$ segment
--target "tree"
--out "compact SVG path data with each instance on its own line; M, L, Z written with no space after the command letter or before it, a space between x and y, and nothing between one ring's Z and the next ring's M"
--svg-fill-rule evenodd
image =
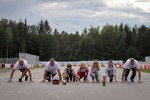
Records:
M45 34L44 31L44 23L42 19L38 25L38 34Z
M146 29L148 30L144 30L146 31L142 33L140 37L140 52L143 58L146 58L144 57L150 55L150 28Z
M5 31L7 44L6 43L7 46L7 50L6 48L7 51L6 56L8 59L9 55L9 42L11 41L12 37L12 31L10 27L7 27ZM8 62L8 61L7 60L7 62Z
M69 59L72 60L80 60L79 47L79 43L81 39L81 35L80 37L79 32L74 33L76 34L70 34L69 37L69 42L70 40L69 44L71 48L70 49L70 50L69 55L70 53Z
M21 52L25 52L33 54L38 55L40 56L40 60L49 60L50 57L54 57L57 60L91 60L96 59L101 60L114 59L120 59L124 60L131 56L136 58L140 60L145 58L143 57L150 55L150 39L149 41L150 35L150 28L145 26L146 25L142 25L139 27L135 26L131 28L127 25L122 23L118 26L119 25L112 25L106 24L100 31L99 26L97 27L90 26L92 27L88 29L86 27L81 34L77 30L74 34L70 33L69 35L66 31L59 32L56 28L52 33L52 29L49 24L48 20L41 20L38 25L27 25L27 18L23 23L21 19L20 18L19 22L14 21L5 19L1 19L0 22L0 57L18 57L18 53Z
M119 27L120 32L123 32L124 30L122 21Z
M79 47L80 51L80 55L82 60L91 60L92 58L92 47L93 49L92 45L93 47L93 42L91 37L85 36L84 35L84 39L83 37L80 43L80 49Z
M45 20L44 23L43 27L44 25L44 33L47 34L52 34L52 29L49 24L48 20Z
M52 34L52 29L49 24L48 20L43 21L42 19L41 21L38 25L38 34Z
M139 54L136 48L131 45L127 50L126 55L126 59L131 58L129 57L139 58Z
M5 33L6 29L8 26L8 20L6 19L1 19L0 24L0 57L3 58L1 57L6 57L7 43L7 38Z
M106 26L104 26L101 32L101 43L102 41L101 47L101 49L102 47L101 52L104 52L101 54L102 58L106 60L107 59L124 59L125 49L126 46L125 45L124 38L125 40L125 34L124 32L120 32L119 28L116 26L115 27L111 25L106 24Z
M88 33L86 28L85 28L82 33L81 35L82 37Z
M128 49L131 44L132 46L133 40L132 33L130 27L127 25L125 25L124 28L124 30L126 34L125 42L126 44L126 46Z
M138 32L138 28L136 24L132 29L132 38L133 36L132 41L133 39L132 43L133 41L132 45L137 48L137 44L136 44L138 40L138 34L137 36Z
M144 39L145 36L143 35L147 29L148 28L144 25L140 25L142 26L139 28L138 28L137 41L138 39L137 44L137 48L140 54L142 59L144 59L145 53L144 48L143 50L143 46L142 46L144 41L148 39ZM143 38L143 36L144 36L144 37ZM148 37L149 37L149 36L148 35Z
M83 36L80 42L80 44L79 51L81 56L82 54L82 60L87 60L96 59L97 57L97 53L96 49L98 48L95 48L99 46L95 44L97 43L94 41L98 41L97 40L100 35L99 32L99 28L96 28L92 27L88 30L90 31L85 35Z
M19 46L18 51L21 52L26 52L26 34L24 30L25 29L24 24L21 20L20 18L20 22L18 24L18 38L17 36L18 40L18 45L19 43L18 48Z

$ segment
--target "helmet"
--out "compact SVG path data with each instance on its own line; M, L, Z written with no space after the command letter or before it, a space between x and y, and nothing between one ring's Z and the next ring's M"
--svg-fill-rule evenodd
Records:
M60 82L61 81L57 78L56 78L52 80L52 83L58 85Z

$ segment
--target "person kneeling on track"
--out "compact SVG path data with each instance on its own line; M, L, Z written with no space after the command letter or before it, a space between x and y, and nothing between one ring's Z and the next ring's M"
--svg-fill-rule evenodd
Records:
M110 61L109 59L108 63L105 68L105 72L106 74L109 78L109 82L112 83L114 78L116 83L117 82L116 77L116 68L111 59Z
M65 68L63 75L63 80L67 80L65 81L69 82L69 79L71 83L72 81L75 82L75 79L76 77L74 69L73 69L71 64L67 64L67 68Z
M54 58L51 58L50 61L49 61L46 63L43 77L43 81L40 82L45 82L45 80L48 80L50 83L52 78L53 80L53 78L57 73L57 71L59 76L60 82L62 80L61 76L60 67L58 63L59 62L56 62Z
M88 82L90 78L91 75L92 81L94 84L96 79L97 84L98 82L99 84L101 79L102 81L102 73L100 69L100 65L98 61L99 60L94 60L93 64L92 65L89 70L88 77Z
M77 82L81 80L83 78L84 78L84 82L88 82L88 79L87 78L89 70L85 63L81 63L80 67L77 72L76 80Z

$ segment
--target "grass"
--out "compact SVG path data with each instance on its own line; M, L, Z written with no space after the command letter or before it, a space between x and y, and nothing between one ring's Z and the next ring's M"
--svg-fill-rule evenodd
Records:
M140 68L141 72L150 73L150 70L148 69L141 69ZM124 68L120 68L118 69L122 69Z
M5 71L10 70L12 69L10 68L0 68L0 70L4 71L3 70Z
M141 72L150 73L150 70L146 69L141 69Z
M44 68L44 66L37 66L34 68Z
M1 68L0 66L0 73L3 72L1 73L5 72L8 72L12 70L11 68Z
M6 67L2 68L1 66L0 71L9 71L13 69L11 68L4 68ZM42 66L37 66L35 67L30 67L31 71L32 70L39 68L45 68Z
M36 66L34 67L30 67L31 71L32 70L39 68L45 68L42 66Z

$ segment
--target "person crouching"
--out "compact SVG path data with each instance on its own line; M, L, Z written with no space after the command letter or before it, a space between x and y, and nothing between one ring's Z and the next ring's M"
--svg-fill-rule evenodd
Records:
M64 69L63 78L65 80L68 82L70 81L71 83L72 81L75 82L75 79L76 77L74 69L73 69L71 64L67 64L67 68Z

